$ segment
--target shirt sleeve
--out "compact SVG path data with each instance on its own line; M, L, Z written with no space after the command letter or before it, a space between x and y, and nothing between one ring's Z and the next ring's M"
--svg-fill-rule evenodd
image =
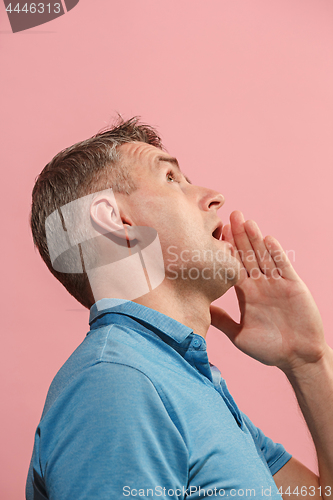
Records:
M272 476L286 464L290 459L292 455L288 453L282 445L273 441L264 434L259 428L255 426L249 418L242 412L242 416L245 422L245 423L251 434L259 454L266 463L272 475Z
M129 366L112 363L102 362L87 369L63 391L40 425L40 451L41 463L47 494L51 500L74 500L93 499L106 500L147 495L156 496L160 490L163 498L163 487L167 498L179 498L177 490L187 483L188 467L188 452L182 437L171 419L154 386L145 374Z

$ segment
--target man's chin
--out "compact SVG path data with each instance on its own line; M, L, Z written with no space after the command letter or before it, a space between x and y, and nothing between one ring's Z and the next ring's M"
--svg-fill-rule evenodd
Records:
M241 266L236 258L231 257L228 261L228 263L224 261L224 265L219 264L221 267L216 266L216 263L214 263L215 275L215 279L211 283L210 290L213 296L213 301L216 300L225 294L229 289L238 284L241 278Z

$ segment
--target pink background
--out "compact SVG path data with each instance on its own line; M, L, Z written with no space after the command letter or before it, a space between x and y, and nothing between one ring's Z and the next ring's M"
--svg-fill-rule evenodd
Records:
M232 209L242 209L246 218L256 219L265 234L274 234L286 249L295 251L295 268L310 288L321 310L329 344L333 346L331 293L333 282L332 192L333 82L333 3L329 0L107 0L92 1L82 0L72 11L52 22L25 32L12 34L3 4L0 4L1 131L2 275L1 299L2 311L1 360L0 497L6 500L22 499L34 436L49 385L56 372L84 337L87 330L88 314L51 275L33 248L28 222L31 192L35 178L47 162L61 149L90 136L109 123L117 110L127 117L140 114L145 122L158 126L169 152L178 157L183 170L194 183L213 187L225 195L227 201L219 214L225 223ZM207 337L211 361L219 366L239 406L273 439L282 443L297 458L315 471L314 450L284 375L275 368L262 366L241 353L217 330L211 329ZM237 317L235 295L231 290L219 302Z

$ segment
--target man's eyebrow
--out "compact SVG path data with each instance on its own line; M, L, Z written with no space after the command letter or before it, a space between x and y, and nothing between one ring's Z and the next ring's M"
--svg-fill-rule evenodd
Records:
M176 168L183 176L188 183L191 184L191 182L188 178L188 177L183 174L180 169L178 161L175 157L167 156L162 156L162 155L157 157L157 161L160 162L162 161L167 162L173 164Z

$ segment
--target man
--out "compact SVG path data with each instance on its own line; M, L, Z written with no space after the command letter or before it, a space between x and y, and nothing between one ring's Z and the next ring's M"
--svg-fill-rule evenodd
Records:
M296 274L279 243L272 237L263 238L254 221L245 222L240 212L232 212L229 225L223 226L216 213L224 203L224 196L212 190L192 185L180 170L177 160L165 152L155 131L134 118L60 153L43 169L34 187L31 220L34 241L50 270L85 307L90 308L90 332L55 377L48 394L43 414L36 433L34 450L27 482L27 499L107 499L131 497L191 498L246 496L330 497L333 485L333 355L324 338L320 315L309 291ZM211 323L224 332L239 349L265 364L278 366L291 382L316 447L319 469L318 477L268 438L238 409L218 369L209 364L204 337ZM240 324L235 323L224 311L210 304L235 285L241 313Z

